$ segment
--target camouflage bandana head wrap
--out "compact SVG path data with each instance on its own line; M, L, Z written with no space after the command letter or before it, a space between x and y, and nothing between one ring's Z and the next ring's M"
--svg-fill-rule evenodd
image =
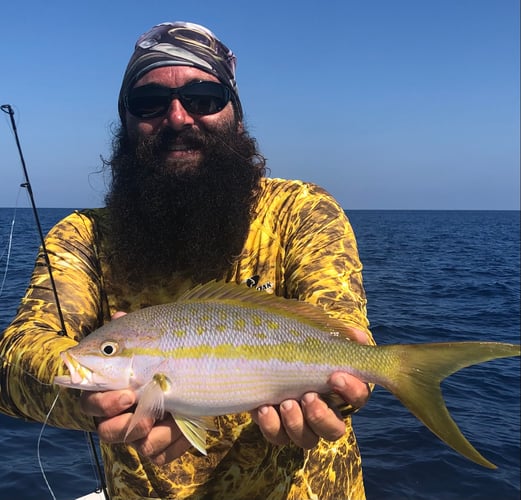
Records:
M233 104L237 113L238 119L242 119L242 108L239 98L235 75L236 57L211 31L201 25L185 22L170 22L157 25L147 32L139 37L136 43L134 52L126 68L119 96L118 108L121 119L124 125L125 109L124 100L127 93L144 74L153 69L166 66L192 66L212 74L231 90Z

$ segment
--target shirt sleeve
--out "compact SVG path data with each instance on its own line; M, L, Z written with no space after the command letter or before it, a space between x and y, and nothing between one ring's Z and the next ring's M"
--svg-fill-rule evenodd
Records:
M330 316L340 320L344 323L366 333L369 343L375 344L369 328L366 306L367 302L362 279L362 266L359 256L355 236L346 214L333 197L320 187L307 183L294 202L292 208L292 217L288 219L288 234L285 246L285 271L286 293L290 296L321 306Z
M362 266L359 256L355 236L345 212L331 195L321 188L312 184L304 184L302 189L292 204L285 222L288 228L285 246L285 287L287 296L312 303L323 308L328 315L366 334L368 344L376 344L369 328L366 305L367 302L362 279ZM344 417L357 410L332 393L329 398L332 405L336 406ZM375 385L370 384L371 391Z
M56 225L47 235L45 242L63 316L63 328L54 296L49 273L43 253L40 249L29 285L15 317L0 339L0 410L9 415L35 421L43 421L59 391L52 383L55 376L64 374L66 370L59 353L74 345L83 337L102 323L104 314L102 296L101 275L94 241L92 220L85 215L74 213ZM95 429L92 420L80 411L78 401L79 391L62 389L48 420L49 424L59 427L88 430Z

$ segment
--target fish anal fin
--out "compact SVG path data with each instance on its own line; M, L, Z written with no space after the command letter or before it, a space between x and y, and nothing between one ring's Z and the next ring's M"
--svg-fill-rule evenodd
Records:
M207 430L216 431L217 429L215 425L213 417L190 417L174 414L173 415L174 420L182 433L191 444L201 453L206 456L207 455L206 442Z

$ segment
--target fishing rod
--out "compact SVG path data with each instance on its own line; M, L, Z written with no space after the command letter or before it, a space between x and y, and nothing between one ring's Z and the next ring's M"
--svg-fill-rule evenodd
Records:
M14 109L8 104L0 106L1 110L8 114L10 118L11 125L14 135L24 175L25 182L20 185L27 190L34 216L45 261L48 271L52 289L59 317L61 328L61 330L57 333L62 336L66 336L66 329L58 294L52 271L50 262L40 221L35 202L32 187L28 177L28 173L17 130L16 123L14 117Z
M12 106L8 104L0 105L1 110L9 115L10 121L18 151L24 175L24 182L20 185L27 190L34 217L45 262L48 272L61 327L61 330L56 333L61 336L66 336L66 327L60 303L59 296L53 275L49 255L46 247L45 240L29 177L27 168L20 142L13 110ZM96 469L96 473L100 486L96 491L98 492L102 491L106 500L109 500L106 483L103 474L102 469L91 432L86 432L87 439L92 457L94 458Z

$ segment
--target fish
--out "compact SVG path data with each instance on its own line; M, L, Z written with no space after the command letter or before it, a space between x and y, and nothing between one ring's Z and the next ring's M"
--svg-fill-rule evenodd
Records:
M137 396L137 406L128 427L127 435L143 417L161 419L168 411L191 444L205 455L207 432L215 431L214 416L250 411L263 405L276 405L287 399L300 399L306 392L331 393L327 381L332 373L339 370L350 373L366 383L380 385L389 391L443 442L471 461L493 470L496 466L480 454L461 432L445 405L440 384L448 376L465 367L490 360L521 355L520 344L474 341L409 344L367 345L356 342L355 328L326 314L322 308L299 300L289 299L224 282L212 282L192 288L175 302L145 307L108 322L60 354L70 374L55 377L53 382L58 386L86 391L133 390Z

